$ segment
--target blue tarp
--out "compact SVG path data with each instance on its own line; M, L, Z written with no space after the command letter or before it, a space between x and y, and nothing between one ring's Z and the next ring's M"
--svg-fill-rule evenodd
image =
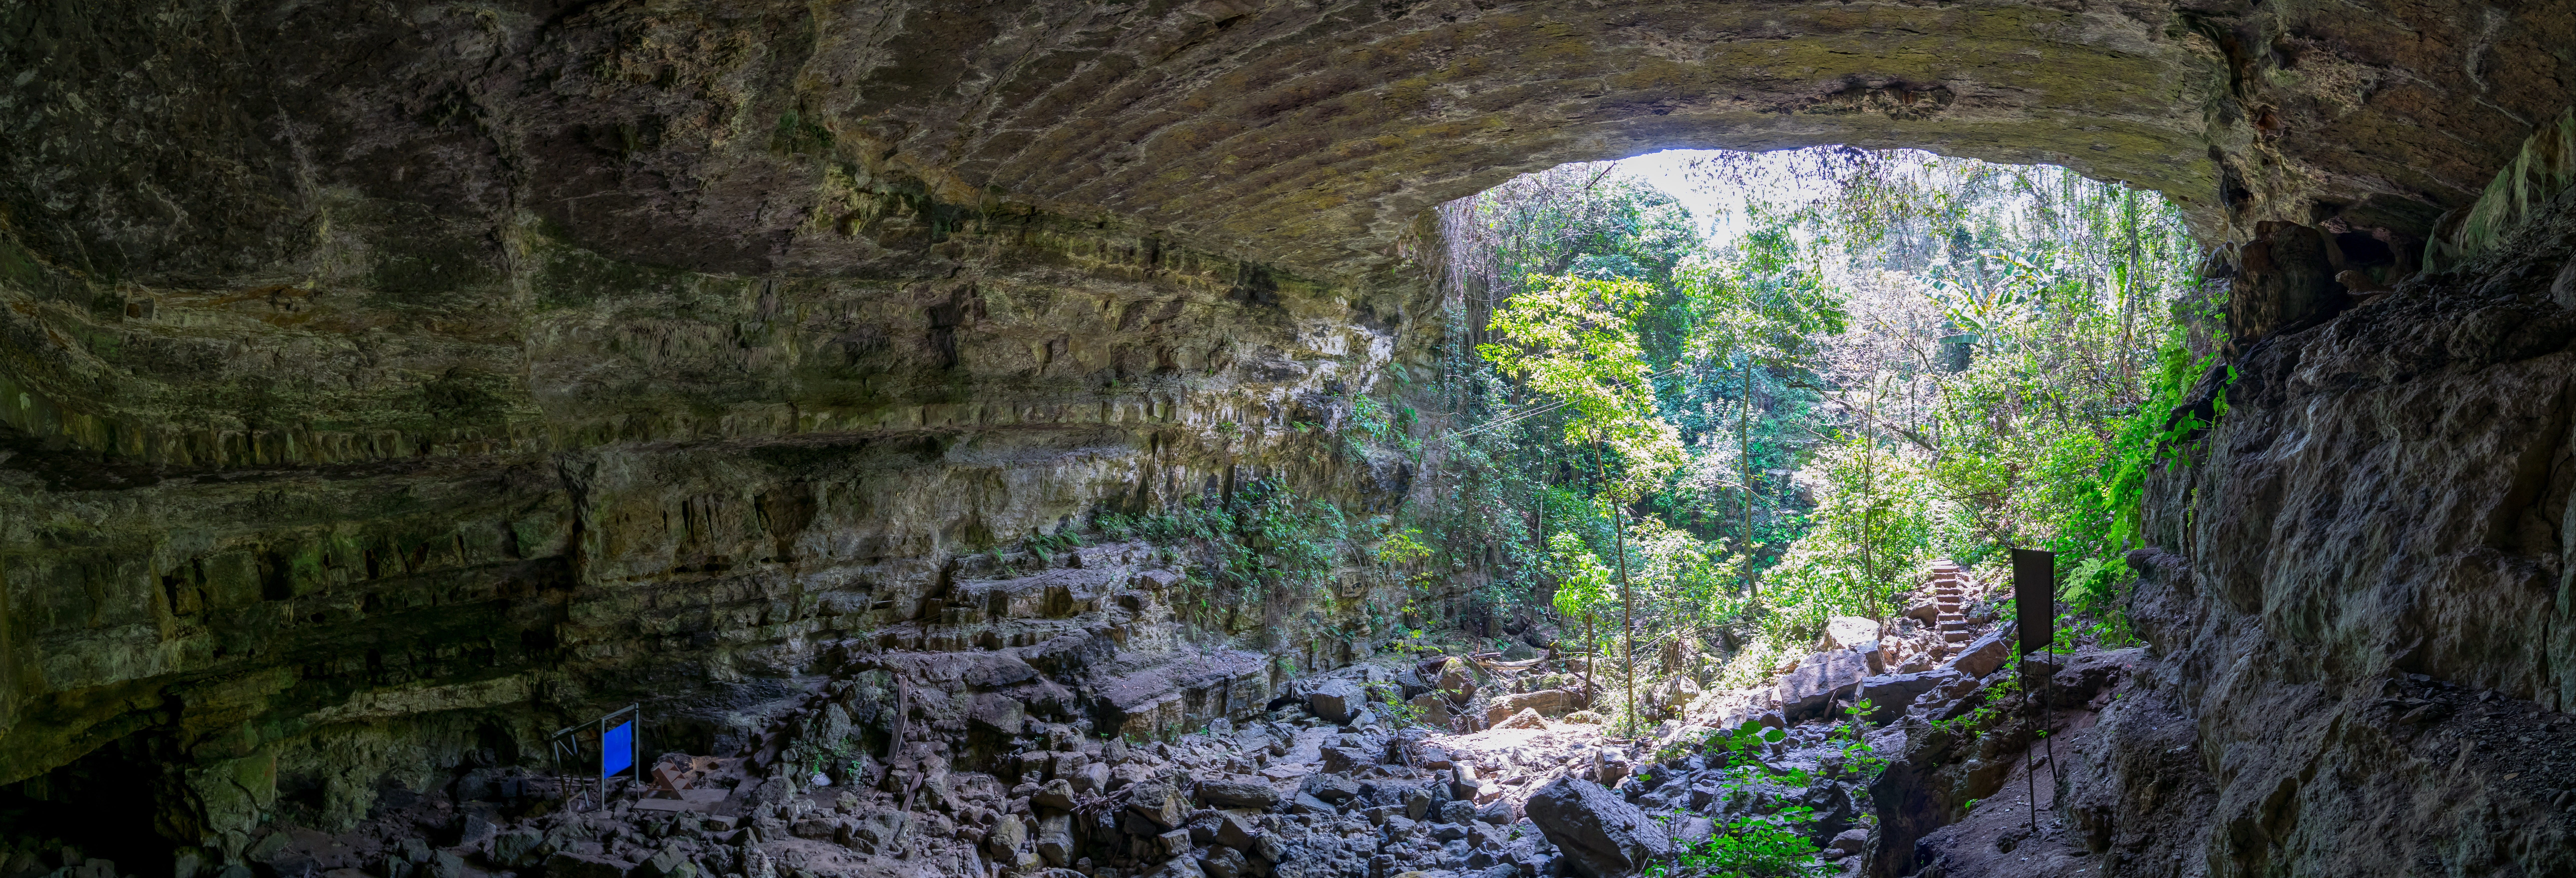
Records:
M634 730L632 721L615 726L606 731L602 740L602 778L611 777L633 766L634 743L633 738Z

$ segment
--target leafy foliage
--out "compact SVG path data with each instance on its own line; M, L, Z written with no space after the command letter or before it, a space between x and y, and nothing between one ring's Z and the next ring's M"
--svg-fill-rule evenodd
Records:
M1489 327L1510 341L1480 345L1479 353L1531 391L1559 401L1566 409L1562 435L1568 445L1600 445L1616 452L1630 477L1652 479L1679 468L1685 458L1673 425L1657 416L1650 375L1633 321L1655 292L1647 284L1629 280L1596 280L1567 276L1541 279L1543 284L1515 298L1494 314Z
M1827 874L1831 871L1817 860L1819 850L1809 834L1815 816L1813 807L1789 805L1767 813L1741 813L1717 823L1711 837L1698 844L1679 848L1671 862L1653 865L1647 875L1802 876ZM1759 750L1786 739L1786 732L1749 721L1734 729L1708 732L1697 745L1710 756L1728 763L1719 776L1720 802L1743 803L1759 795L1764 787L1804 788L1817 780L1803 769L1775 770L1758 758ZM1854 742L1863 754L1868 746Z
M1261 479L1238 489L1230 500L1182 506L1170 512L1143 516L1103 515L1094 521L1096 528L1116 539L1140 538L1157 544L1191 549L1199 563L1191 565L1192 576L1205 588L1240 598L1259 592L1299 591L1322 595L1348 549L1353 529L1341 510L1332 504L1299 496L1275 479Z
M1984 565L2012 546L2055 549L2078 636L2118 642L2131 636L2119 606L2131 580L2119 552L2144 538L2143 484L2155 468L2175 466L2224 406L2223 378L2208 406L2186 407L2208 373L2218 300L2190 269L2200 261L2178 211L2152 194L2046 167L2014 167L1904 153L1839 148L1710 158L1700 178L1732 193L1783 193L1785 201L1745 194L1725 236L1710 242L1682 204L1605 164L1563 166L1442 207L1438 242L1416 241L1410 253L1442 290L1451 323L1437 368L1390 400L1354 399L1343 434L1356 454L1403 453L1437 481L1442 503L1398 509L1388 527L1412 577L1443 577L1473 568L1493 572L1476 599L1488 612L1554 617L1560 645L1610 659L1628 643L1604 617L1633 603L1640 651L1692 640L1748 676L1805 647L1831 615L1887 616L1930 558Z

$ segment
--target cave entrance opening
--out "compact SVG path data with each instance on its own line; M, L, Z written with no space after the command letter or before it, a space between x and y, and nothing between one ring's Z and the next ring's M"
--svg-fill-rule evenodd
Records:
M2117 557L2134 544L2142 478L2176 399L2218 353L2221 299L2202 266L2214 263L2181 207L2156 192L2051 166L2011 166L1925 153L1832 146L1767 153L1677 152L1551 168L1441 206L1422 262L1451 326L1435 381L1405 383L1355 408L1406 411L1441 427L1410 438L1435 477L1493 505L1409 509L1394 525L1403 533L1477 534L1508 557L1482 615L1544 617L1587 671L1596 709L1621 733L1655 736L1686 722L1697 694L1818 662L1817 645L1872 645L1867 674L1926 668L1962 647L1947 609L1915 619L1910 612L1936 604L1928 570L1951 558L1981 581L2007 581L2013 547L2045 548L2067 557L2053 586L2066 592L2078 637L2128 638L2116 597L2130 576Z

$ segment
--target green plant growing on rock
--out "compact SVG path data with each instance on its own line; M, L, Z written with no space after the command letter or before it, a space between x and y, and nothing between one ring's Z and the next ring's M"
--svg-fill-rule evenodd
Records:
M1346 553L1351 552L1349 523L1338 506L1300 495L1279 480L1264 478L1242 485L1230 500L1219 504L1213 498L1163 513L1142 516L1100 515L1093 524L1114 539L1141 539L1173 551L1186 549L1195 558L1189 572L1195 587L1235 600L1265 589L1274 594L1298 594L1328 602L1334 600L1327 586Z
M2020 692L2022 685L2018 674L2006 673L1998 680L1983 687L1974 697L1982 699L1978 706L1958 716L1933 722L1935 732L1958 735L1970 740L1992 729L1996 722L2008 712L2002 705ZM2018 667L2020 657L2017 646L2008 667Z
M1429 727L1422 710L1400 699L1395 692L1373 689L1375 696L1398 727Z
M1887 767L1888 760L1865 741L1867 717L1877 709L1871 700L1863 698L1855 701L1850 709L1850 723L1836 724L1828 739L1837 751L1836 756L1844 772L1857 775L1865 780L1874 779Z
M1718 822L1711 837L1698 845L1678 848L1669 862L1652 865L1644 874L1659 876L1705 875L1712 876L1759 876L1763 878L1819 875L1827 871L1817 858L1819 849L1807 833L1816 816L1811 806L1789 806L1767 814L1745 814ZM1748 721L1732 730L1712 730L1696 742L1703 751L1723 757L1728 763L1718 782L1724 801L1737 802L1758 795L1761 787L1806 788L1818 779L1804 769L1775 770L1757 757L1762 749L1787 738L1785 731Z
M1565 619L1582 621L1584 627L1583 642L1586 657L1584 679L1585 693L1588 699L1593 691L1594 658L1600 654L1596 632L1598 616L1612 605L1608 594L1611 587L1611 573L1576 535L1560 532L1550 537L1549 571L1558 581L1552 600L1554 609Z
M1797 805L1768 815L1750 814L1720 823L1710 838L1696 846L1680 849L1671 864L1659 864L1644 871L1647 876L1724 876L1728 878L1801 878L1829 874L1830 869L1818 860L1819 849L1806 834L1803 825L1813 820L1813 808Z

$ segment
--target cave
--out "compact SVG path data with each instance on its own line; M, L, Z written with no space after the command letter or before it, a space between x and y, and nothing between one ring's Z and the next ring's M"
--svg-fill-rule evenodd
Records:
M1536 170L1677 149L1900 148L2071 171L2164 194L2184 215L2229 293L2224 364L2174 416L2206 415L2197 456L2151 475L2128 609L2158 668L2135 700L2182 721L2116 727L2067 783L2063 833L2101 875L2576 875L2576 624L2576 396L2576 5L2552 2L1513 2L1490 0L1218 0L1028 4L707 2L284 3L97 0L0 8L0 681L0 874L210 878L607 873L503 862L493 834L546 813L558 732L631 704L644 709L642 752L778 760L824 728L872 753L928 728L948 764L1005 778L1062 727L1153 739L1311 701L1305 678L1371 657L1397 626L1518 639L1534 625L1473 601L1504 563L1491 550L1427 586L1349 569L1311 600L1156 601L1185 581L1159 549L1096 537L1091 521L1300 495L1367 517L1439 501L1437 475L1406 462L1338 456L1298 424L1348 418L1346 396L1431 382L1452 326L1420 264L1440 206ZM1887 782L1857 875L1925 875L1917 839L1974 806ZM332 861L328 835L441 808L416 857ZM455 871L425 851L462 844L487 852ZM1994 857L1940 875L2023 874Z

